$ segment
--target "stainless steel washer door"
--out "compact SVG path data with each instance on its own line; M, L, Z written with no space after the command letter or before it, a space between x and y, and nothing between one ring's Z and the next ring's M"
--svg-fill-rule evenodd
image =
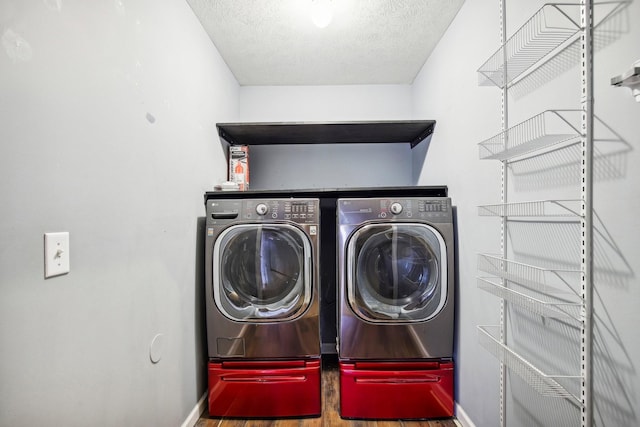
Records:
M281 321L294 319L304 313L311 301L311 243L302 230L294 226L286 224L242 224L230 227L223 232L215 242L213 254L213 292L216 305L225 316L235 321Z
M446 304L447 290L447 262L445 242L440 234L429 225L417 223L395 223L391 224L368 224L357 229L350 238L347 245L347 295L350 307L356 315L367 321L374 322L413 322L429 320L438 314Z

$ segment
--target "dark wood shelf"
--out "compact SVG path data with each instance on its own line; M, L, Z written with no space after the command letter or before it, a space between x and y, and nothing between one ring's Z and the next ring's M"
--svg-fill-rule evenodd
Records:
M251 123L217 123L218 133L223 140L232 145L278 145L301 144L380 143L407 143L413 148L432 134L435 126L435 120L412 120L410 121L371 121L349 122L273 122Z

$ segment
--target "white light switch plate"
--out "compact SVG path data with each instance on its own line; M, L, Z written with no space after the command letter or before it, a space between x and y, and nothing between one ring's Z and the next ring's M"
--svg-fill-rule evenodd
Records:
M70 271L69 254L69 232L58 232L56 233L45 233L44 238L45 273L45 278L66 274Z

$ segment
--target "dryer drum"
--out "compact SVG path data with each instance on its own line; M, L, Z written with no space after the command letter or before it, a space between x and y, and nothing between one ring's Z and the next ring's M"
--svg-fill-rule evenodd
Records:
M240 300L253 303L268 304L281 300L298 284L301 271L303 267L301 260L302 244L299 237L276 229L262 227L243 231L229 240L222 258L223 264L222 272L224 285L232 292L237 292Z
M309 300L307 285L309 245L298 228L281 225L273 226L263 225L233 227L220 239L220 243L215 252L219 262L214 261L219 273L214 284L214 293L222 311L237 320L258 319L279 319L288 318L293 314L299 314Z

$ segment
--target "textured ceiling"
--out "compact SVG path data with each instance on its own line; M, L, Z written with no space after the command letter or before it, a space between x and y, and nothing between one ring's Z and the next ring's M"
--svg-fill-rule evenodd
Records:
M187 0L218 50L241 85L329 85L352 84L410 84L457 13L464 0L330 0L333 15L331 23L325 28L317 28L310 18L311 0Z

